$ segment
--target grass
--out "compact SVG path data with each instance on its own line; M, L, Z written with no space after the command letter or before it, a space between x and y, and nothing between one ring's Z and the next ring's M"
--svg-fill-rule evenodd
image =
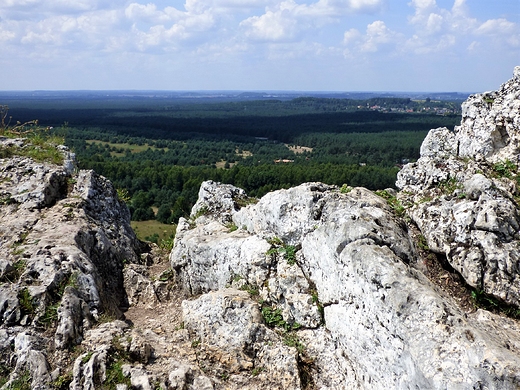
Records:
M54 290L51 295L52 301L47 304L46 305L44 313L39 319L38 321L47 328L55 325L58 319L58 311L60 304L62 298L66 287L70 286L74 288L79 288L78 279L78 272L73 272L68 278L63 280Z
M454 193L457 189L462 189L463 187L462 183L458 182L455 178L451 178L437 184L439 189L440 189L443 194L450 195Z
M55 147L58 145L62 145L65 141L63 137L53 135L48 133L46 129L36 126L26 130L26 132L20 133L13 132L12 129L0 128L0 135L10 138L16 138L23 137L28 139L27 143L21 147L13 146L5 148L0 148L0 158L8 158L16 155L17 156L28 157L38 162L48 162L59 165L63 164L63 154Z
M267 256L275 256L280 253L285 259L290 266L296 264L296 252L297 250L295 246L289 245L284 244L282 240L278 237L274 237L267 240L271 247L266 253Z
M124 361L119 359L115 361L107 367L106 374L106 378L102 385L101 389L106 390L116 390L118 384L123 384L130 388L131 384L130 378L124 376L122 368Z
M495 313L501 313L511 318L520 319L520 309L516 307L507 304L485 293L482 290L476 289L471 291L471 295L474 302L475 306Z
M160 244L162 240L172 240L175 235L177 225L171 224L164 224L158 221L154 220L147 221L131 221L131 226L134 230L138 238L143 241L152 241L147 239L147 237L156 237L156 243Z
M7 388L7 390L30 390L31 388L31 382L32 380L29 372L27 371L23 371L18 377L18 378L11 382L11 383Z
M145 144L141 145L125 143L114 143L102 141L94 140L86 140L87 145L98 145L103 147L107 147L111 149L110 155L113 157L124 157L128 150L131 154L144 152L149 149L152 150L161 150L168 151L168 148L159 148Z
M404 216L405 212L405 208L397 198L386 190L377 190L379 191L375 191L375 194L383 198L387 201L387 203L393 210L396 215L400 217Z
M22 288L24 289L19 290L17 295L19 302L19 304L21 308L23 313L26 314L30 315L34 314L36 307L33 298L30 294L28 289L26 288Z
M290 347L293 347L297 349L298 353L302 354L305 350L305 348L304 344L300 341L297 334L293 332L289 332L284 335L283 340L284 344Z

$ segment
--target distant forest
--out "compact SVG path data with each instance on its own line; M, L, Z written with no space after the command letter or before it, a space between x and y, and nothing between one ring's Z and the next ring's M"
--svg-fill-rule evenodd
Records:
M419 146L431 128L446 127L451 129L460 122L460 101L413 100L409 98L391 97L360 99L301 97L288 100L270 100L216 101L205 99L194 103L176 99L96 98L94 99L13 99L1 103L10 105L10 115L19 121L38 119L41 125L54 127L52 131L64 135L68 145L76 154L81 169L93 169L110 179L121 192L127 194L133 220L156 219L163 223L175 223L180 216L187 216L196 199L201 181L211 180L232 184L245 189L250 196L259 197L270 191L293 186L312 180L339 185L362 186L375 190L394 186L396 175L402 164L419 159Z

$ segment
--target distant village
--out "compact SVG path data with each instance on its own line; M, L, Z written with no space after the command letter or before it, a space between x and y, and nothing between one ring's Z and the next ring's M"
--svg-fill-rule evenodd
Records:
M369 108L370 110L382 112L408 113L420 112L427 113L434 113L438 115L457 115L462 113L460 107L458 108L436 107L426 106L414 108L406 107L386 107L378 105L366 106L359 105L357 108L360 109L365 109Z

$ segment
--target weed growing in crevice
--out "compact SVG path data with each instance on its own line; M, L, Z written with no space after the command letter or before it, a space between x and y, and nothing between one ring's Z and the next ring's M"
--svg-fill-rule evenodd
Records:
M51 385L54 390L68 390L73 378L71 372L61 375L53 381Z
M473 300L476 307L480 308L496 313L501 313L511 318L520 319L520 308L515 307L507 304L494 297L493 297L478 289L471 290L471 296Z
M0 363L0 387L2 387L8 380L10 373L10 371L8 367L2 363Z
M257 296L259 295L259 291L258 287L247 284L244 284L241 288L240 286L240 290L246 291L253 297Z
M399 200L387 190L377 190L379 191L375 191L375 194L381 197L386 200L387 203L392 209L397 216L402 217L405 213L405 208Z
M46 304L44 313L38 320L38 322L47 328L49 328L56 324L58 317L58 311L60 304L62 298L66 287L79 288L78 277L79 277L78 272L73 272L53 289L50 294L50 301Z
M340 193L345 194L346 194L352 191L353 187L346 185L348 184L343 184L340 189Z
M281 328L287 331L301 329L301 325L295 322L291 323L286 322L283 317L281 309L277 308L273 308L269 306L264 306L261 310L262 315L265 323L268 327L275 328Z
M24 289L19 290L17 296L19 303L21 309L23 314L31 316L35 313L36 307L36 303L35 305L34 299L30 294L29 290L26 288L22 288Z
M17 281L26 269L27 265L26 261L22 259L20 259L12 264L12 270L11 270L5 274L0 278L0 282L8 282L13 283Z
M322 303L319 300L318 294L316 289L315 288L311 288L310 294L311 292L312 301L316 306L320 315L322 325L323 324L325 324L324 313L324 307Z
M202 206L194 215L191 219L194 221L198 218L202 216L207 215L209 214L209 210L208 206Z
M518 169L516 165L512 162L509 160L504 160L506 161L501 161L493 165L493 170L496 176L501 177L512 178L516 176Z
M7 390L31 390L31 385L32 379L30 374L29 371L24 371L21 373L19 373L17 378L13 380L7 388Z
M300 340L298 336L295 332L288 332L284 334L283 339L284 344L287 346L296 348L296 349L300 355L301 354L305 352L305 346Z
M125 362L120 360L114 360L107 368L105 374L106 378L101 387L102 390L116 390L118 386L116 385L126 385L126 388L130 388L131 384L130 378L126 377L123 372L122 367Z
M424 235L420 234L417 238L417 244L420 249L425 251L429 251L430 249L427 243L426 237Z
M266 253L266 255L271 256L275 256L279 254L283 256L289 265L293 265L296 264L296 253L298 249L296 246L284 244L282 240L277 237L272 238L267 240L271 247Z
M228 228L228 232L232 232L238 230L238 226L232 222L231 222L227 224L226 225L227 230Z
M452 177L439 183L438 187L442 193L443 194L447 195L451 195L457 190L459 190L463 188L463 187L462 183L458 182L457 179Z
M250 205L258 203L259 199L252 197L238 197L233 199L236 205L239 209L247 206Z

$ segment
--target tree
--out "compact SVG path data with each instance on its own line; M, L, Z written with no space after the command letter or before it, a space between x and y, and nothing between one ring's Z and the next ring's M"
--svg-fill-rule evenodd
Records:
M157 220L162 223L166 224L171 223L172 219L172 212L170 206L166 204L162 204L159 208L157 212L156 219Z

